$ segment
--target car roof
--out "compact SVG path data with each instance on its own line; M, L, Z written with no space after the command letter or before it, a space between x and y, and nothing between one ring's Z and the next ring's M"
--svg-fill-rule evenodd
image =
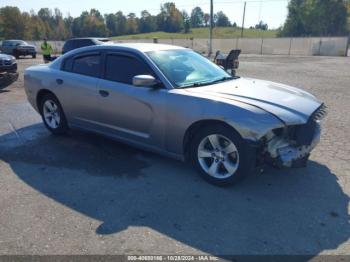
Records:
M63 60L68 56L73 56L82 52L96 51L101 50L111 49L109 50L131 51L143 53L153 51L174 50L178 49L179 50L185 50L185 48L178 46L162 44L146 43L113 43L107 42L109 43L104 43L100 45L95 45L79 48L72 50L50 63L49 67L58 68Z
M8 40L4 40L2 41L15 42L26 42L24 40L14 39L10 39Z
M105 44L95 46L83 47L86 51L90 50L105 49L114 49L119 48L123 49L136 50L140 52L160 51L164 50L185 49L185 48L178 46L164 44L144 43L103 43ZM75 49L78 50L83 50L81 49Z
M72 38L66 41L84 40L94 40L103 39L107 39L109 38L101 37L81 37L77 38Z

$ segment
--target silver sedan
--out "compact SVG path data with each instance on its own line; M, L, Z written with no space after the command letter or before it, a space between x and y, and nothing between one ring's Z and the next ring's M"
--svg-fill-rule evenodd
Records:
M42 117L45 126L54 134L64 134L71 128L78 128L94 132L148 150L190 162L196 167L205 180L217 185L226 185L234 183L251 172L258 166L269 163L275 166L285 167L305 166L311 151L320 139L320 122L325 114L325 106L312 95L299 89L281 84L254 79L233 77L207 59L191 50L175 46L155 44L110 44L83 48L69 52L48 65L33 66L27 69L24 76L26 94L30 103Z

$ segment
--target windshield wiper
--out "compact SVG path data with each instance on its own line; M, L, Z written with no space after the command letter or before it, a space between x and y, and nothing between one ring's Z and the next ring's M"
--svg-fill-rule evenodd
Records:
M234 77L222 77L222 78L211 81L203 82L197 82L187 85L179 87L180 88L185 88L198 87L207 85L211 85L216 83L225 81L235 79Z
M211 84L225 81L230 80L236 79L235 78L231 76L227 77L226 76L219 79L215 80L209 83Z
M185 88L198 87L207 85L211 83L212 82L197 82L195 83L190 84L188 85L178 87L180 88Z

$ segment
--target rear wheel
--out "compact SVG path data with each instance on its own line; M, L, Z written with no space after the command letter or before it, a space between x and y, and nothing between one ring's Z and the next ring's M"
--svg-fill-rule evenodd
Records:
M193 139L191 147L191 159L193 164L204 179L213 184L221 186L227 186L235 183L245 176L250 172L249 163L250 156L248 150L246 150L244 140L231 128L221 125L217 125L210 127L206 127L199 132Z
M42 99L40 104L41 106L41 113L43 121L48 130L52 132L53 134L58 135L67 133L68 129L67 121L61 106L57 98L52 94L48 93Z

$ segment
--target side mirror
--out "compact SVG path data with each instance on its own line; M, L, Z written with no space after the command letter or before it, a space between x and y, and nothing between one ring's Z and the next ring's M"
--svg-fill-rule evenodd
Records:
M133 77L133 85L136 86L152 87L158 84L160 82L152 76L150 75L138 75Z

